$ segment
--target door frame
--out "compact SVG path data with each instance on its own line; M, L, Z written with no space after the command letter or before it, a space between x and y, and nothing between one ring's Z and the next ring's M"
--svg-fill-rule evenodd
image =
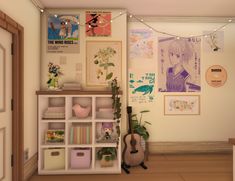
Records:
M13 156L12 181L23 181L24 165L23 157L24 147L24 140L23 136L24 130L23 113L24 109L23 96L24 95L23 88L23 67L24 53L23 55L24 49L24 28L19 24L7 15L0 10L0 27L12 34L12 44L13 42L12 51L12 97L13 101L12 122L12 152Z

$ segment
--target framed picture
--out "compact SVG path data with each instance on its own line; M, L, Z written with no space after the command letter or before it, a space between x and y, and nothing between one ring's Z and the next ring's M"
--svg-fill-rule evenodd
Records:
M0 43L0 112L4 112L5 110L5 49Z
M164 115L199 115L200 113L200 96L198 95L165 95L164 98Z
M3 180L5 177L5 170L6 172L5 166L6 162L5 157L6 157L5 152L6 145L5 128L0 128L0 161L1 159L0 166L0 180Z
M122 54L121 49L122 51L121 41L87 41L86 46L86 85L89 86L94 86L107 87L109 82L116 77L118 82L121 82L121 73L122 71L121 66L122 58Z

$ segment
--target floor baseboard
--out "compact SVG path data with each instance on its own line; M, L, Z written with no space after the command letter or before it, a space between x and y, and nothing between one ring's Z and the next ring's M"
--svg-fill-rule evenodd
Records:
M38 163L37 153L33 155L30 159L25 162L24 167L24 181L26 181L34 174L37 169L37 161Z
M225 141L208 141L206 142L148 142L148 149L150 154L181 154L190 153L194 154L201 153L232 153L232 145Z

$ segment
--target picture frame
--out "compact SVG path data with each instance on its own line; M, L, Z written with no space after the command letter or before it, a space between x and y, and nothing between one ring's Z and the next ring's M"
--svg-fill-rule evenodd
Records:
M117 77L118 82L121 82L122 62L122 42L120 41L87 41L86 44L86 84L89 88L89 86L102 87L107 87L109 82L113 79Z
M0 180L3 180L5 178L6 170L6 149L5 151L6 147L6 128L0 128L0 146L1 144L0 149L0 160L2 160L2 162L0 162Z
M5 49L0 43L0 112L4 112L5 110L5 80L6 82L5 77L5 62L6 60Z
M165 95L164 98L164 115L200 115L200 96L198 95Z

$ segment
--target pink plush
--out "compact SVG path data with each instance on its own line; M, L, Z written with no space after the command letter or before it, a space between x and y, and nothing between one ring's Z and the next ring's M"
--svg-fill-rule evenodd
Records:
M86 107L82 107L78 104L75 104L72 109L73 109L74 113L75 113L76 117L81 118L86 118L89 114L91 110L91 106L90 105Z

